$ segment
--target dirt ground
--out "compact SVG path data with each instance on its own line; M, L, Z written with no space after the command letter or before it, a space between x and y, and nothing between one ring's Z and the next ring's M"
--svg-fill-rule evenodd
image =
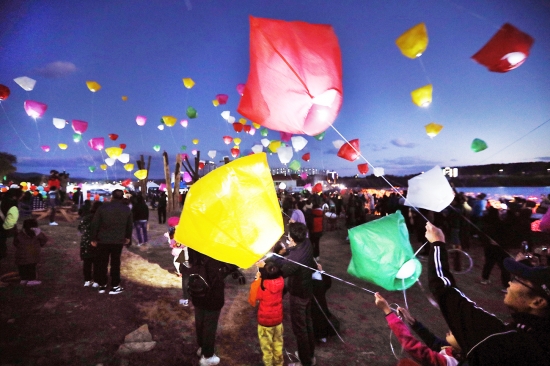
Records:
M75 223L59 221L59 226L48 226L47 221L40 222L42 230L54 240L43 249L38 271L43 284L35 287L24 287L13 281L9 287L0 288L0 365L197 365L193 307L183 307L177 303L181 296L181 282L175 273L169 248L163 236L166 226L157 224L156 213L151 211L149 246L124 248L121 269L125 292L117 295L99 294L90 288L83 288L82 262L79 257L79 238ZM333 280L333 285L326 295L329 309L340 320L342 341L337 337L329 338L326 343L319 343L315 351L318 365L396 365L399 358L406 357L388 328L382 312L376 308L371 294L341 282ZM226 280L226 302L221 314L216 343L216 353L221 359L220 365L237 366L262 365L257 332L256 311L247 302L249 284L255 273L255 267L244 270L248 283L243 286L229 276ZM342 222L339 230L326 232L321 240L321 261L324 271L373 291L380 291L391 302L405 306L404 295L400 292L389 293L372 284L354 278L346 273L351 255ZM499 271L496 267L492 274L493 286L482 286L479 282L483 259L481 247L474 245L470 252L474 262L473 270L457 277L460 287L478 305L504 319L508 319L508 312L502 304L503 295L498 285ZM439 311L430 304L421 286L417 284L406 291L407 303L412 314L439 335L447 330ZM156 345L151 351L122 357L115 354L126 335L144 324L148 326ZM292 354L297 349L289 320L287 295L284 300L285 350ZM0 265L0 274L16 271L13 246L10 238L8 257ZM419 280L427 291L426 268ZM285 355L285 365L292 361ZM413 241L413 247L418 248L420 244Z

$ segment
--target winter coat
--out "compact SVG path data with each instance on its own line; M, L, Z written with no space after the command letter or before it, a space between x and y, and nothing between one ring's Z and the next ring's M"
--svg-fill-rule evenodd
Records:
M212 311L222 310L225 300L224 296L225 286L222 270L227 266L222 262L190 249L191 274L198 273L198 266L205 266L206 272L206 279L210 287L211 287L207 295L203 297L195 297L191 296L192 303L196 307Z
M80 256L82 260L88 258L92 258L97 256L97 249L91 245L91 223L93 218L93 214L88 214L82 218L79 224L78 229L82 234L81 238L80 247Z
M130 208L119 200L114 200L99 207L95 214L92 222L91 233L92 241L96 241L101 244L124 244L126 239L131 239L133 227L132 214Z
M136 203L132 208L133 219L134 223L136 221L144 221L142 220L148 221L149 217L149 209L146 203L140 204Z
M550 365L550 351L548 347L550 343L550 319L524 313L516 313L512 315L514 321L509 324L503 322L494 315L479 307L462 293L457 287L453 276L449 270L448 255L444 242L434 242L429 255L428 274L430 289L437 301L446 322L461 348L470 366L483 365Z
M257 300L259 300L258 319L259 324L266 327L272 327L281 324L283 320L283 309L282 300L284 284L284 279L281 277L273 279L266 279L262 280L262 284L265 290L258 288L257 296Z
M317 208L312 210L313 222L311 233L322 233L323 231L323 212L324 211L319 208Z
M302 298L310 298L312 295L312 276L313 270L311 270L288 260L286 260L281 268L284 278L289 278L288 283L288 289L290 294ZM313 253L311 244L308 238L303 243L289 249L289 253L287 259L297 262L312 268L318 268L313 258Z
M13 243L16 248L15 255L15 261L16 265L20 265L35 264L39 262L41 249L49 240L47 236L42 232L36 236L29 236L24 230L20 230L18 234L14 239Z

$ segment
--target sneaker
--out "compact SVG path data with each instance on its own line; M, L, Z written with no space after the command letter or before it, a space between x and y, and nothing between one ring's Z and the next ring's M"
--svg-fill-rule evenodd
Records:
M297 352L296 350L295 355L299 362L295 363L295 366L301 366L302 364L299 357L298 350ZM315 355L312 359L311 365L314 366L316 365L316 360Z
M202 355L202 347L199 347L196 353L198 357L201 357Z
M58 223L54 222L52 222L48 224L51 226L58 226Z
M185 307L189 306L189 302L188 299L180 299L179 302L179 304Z
M137 246L139 247L143 245L142 243L138 243Z
M213 356L209 358L205 358L204 356L201 357L200 362L200 366L218 365L220 361L220 358L214 354Z
M91 286L92 288L96 288L100 287L98 283L92 281L91 284Z
M492 283L491 282L488 278L487 280L483 279L483 280L479 282L484 285L488 285Z
M41 281L36 280L32 280L27 282L27 286L36 286L41 284L43 282Z
M90 287L92 283L92 281L85 281L84 286L85 287Z
M99 286L98 293L101 294L105 293L106 291L106 286Z
M117 286L113 287L109 293L111 295L122 293L124 290L125 289L120 286Z
M28 282L27 280L21 280L20 283L20 285L26 286Z

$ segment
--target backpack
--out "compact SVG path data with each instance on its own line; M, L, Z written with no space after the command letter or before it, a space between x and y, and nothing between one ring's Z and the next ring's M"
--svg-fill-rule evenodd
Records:
M187 289L190 296L196 298L202 298L207 296L212 288L221 277L218 270L216 273L208 273L207 266L208 257L197 252L190 248L188 248L191 265Z

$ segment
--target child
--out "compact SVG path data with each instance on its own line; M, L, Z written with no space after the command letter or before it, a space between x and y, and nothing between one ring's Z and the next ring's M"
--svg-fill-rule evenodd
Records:
M90 287L97 288L99 285L96 280L97 275L96 272L96 266L97 248L91 245L91 225L94 214L103 203L95 200L88 214L84 216L79 224L78 229L81 234L80 251L80 256L83 263L84 287Z
M283 309L282 300L284 284L281 271L272 260L268 260L263 268L260 268L261 278L261 284L258 290L256 299L259 301L258 318L258 334L261 348L263 355L263 361L266 366L283 366Z
M458 365L459 360L457 359L461 350L452 333L448 332L444 341L436 337L413 318L410 315L405 309L397 308L404 316L405 319L412 324L413 329L418 329L418 332L426 343L432 346L431 348L423 344L412 336L409 330L405 325L390 308L386 301L379 293L375 293L375 303L378 308L384 311L386 315L386 319L391 329L398 339L403 347L415 360L423 365L450 366L454 366ZM441 349L439 353L433 349L437 347Z
M20 284L26 286L34 286L39 285L43 282L37 280L36 267L40 259L40 252L42 247L50 240L38 227L38 223L36 219L26 219L23 223L23 228L14 239L13 243L16 248L15 257L15 262L18 267L21 280Z
M189 253L188 248L184 245L175 241L174 237L177 225L179 224L179 217L170 217L168 220L168 224L170 228L168 233L164 234L168 239L171 249L172 247L173 262L178 276L182 278L182 285L183 297L179 300L179 304L186 307L189 306L189 295L187 290L190 272L189 270L190 266Z

